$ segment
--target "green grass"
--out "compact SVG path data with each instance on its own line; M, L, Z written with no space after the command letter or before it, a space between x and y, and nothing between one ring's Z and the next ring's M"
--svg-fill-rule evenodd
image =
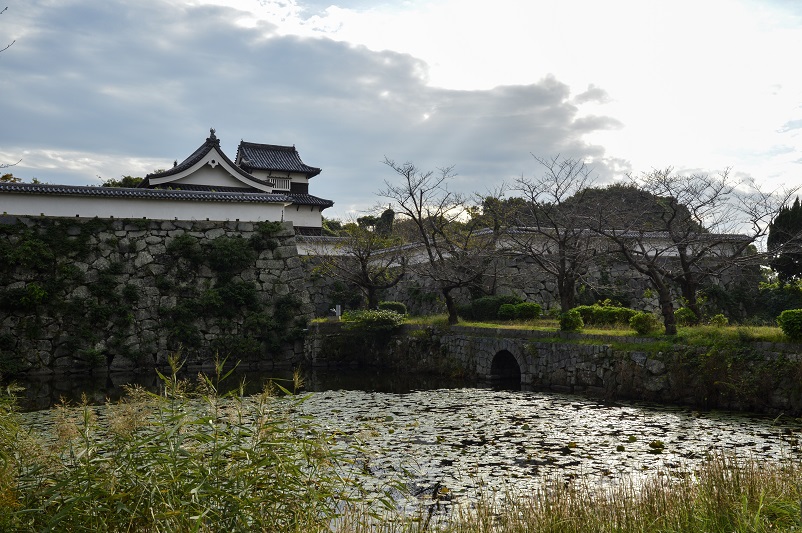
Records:
M746 326L738 325L719 327L707 325L678 327L678 335L668 336L661 333L653 333L642 337L654 339L658 344L667 342L694 346L709 346L716 343L781 342L791 342L782 332L779 327L763 326ZM559 332L559 322L555 319L545 318L528 321L469 321L460 319L458 326L501 329L528 330L554 332ZM586 335L615 336L625 338L640 337L633 329L623 325L612 325L610 326L588 326L577 332ZM448 327L446 315L410 316L404 321L408 324L444 327Z

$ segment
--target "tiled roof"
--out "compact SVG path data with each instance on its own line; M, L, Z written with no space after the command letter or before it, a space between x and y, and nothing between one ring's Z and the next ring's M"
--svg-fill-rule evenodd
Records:
M326 207L330 207L334 205L334 202L330 200L320 198L309 194L287 192L283 194L292 200L294 204L301 205L319 206Z
M671 233L667 231L652 231L618 230L612 229L599 232L588 229L573 230L592 236L603 234L615 235L616 237L637 239L638 238L671 240ZM688 239L693 238L699 241L718 241L739 242L753 240L750 236L743 234L689 232L686 236ZM550 228L544 228L524 227L520 226L518 227L511 227L504 230L506 234L540 234L554 231ZM483 229L476 234L490 233L491 229Z
M124 188L92 186L82 186L18 183L0 183L0 192L6 193L54 195L149 199L218 202L278 203L288 203L296 201L285 194L199 191L160 189Z
M253 143L241 141L237 151L236 161L244 170L261 170L305 173L310 178L319 174L322 169L304 164L294 146L285 146Z
M220 148L220 140L216 137L214 129L210 129L210 135L206 141L187 158L183 161L170 169L160 172L147 175L138 186L140 188L146 188L151 187L149 179L166 177L180 173L190 168L201 160L210 151L215 148L223 159L242 176L248 179L269 186L273 186L272 182L261 180L255 177L231 161Z
M248 193L261 192L249 187L234 187L207 185L189 184L178 182L173 182L154 186L151 188L160 188L177 190L194 191L217 192ZM280 195L284 193L276 193Z

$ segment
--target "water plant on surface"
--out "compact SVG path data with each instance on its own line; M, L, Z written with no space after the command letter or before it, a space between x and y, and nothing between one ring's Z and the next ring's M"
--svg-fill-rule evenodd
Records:
M0 413L0 530L11 531L326 531L332 520L363 495L357 483L340 475L339 455L331 448L329 437L312 424L291 414L303 400L274 384L255 397L242 397L241 390L218 395L218 383L227 377L218 363L216 378L201 377L196 387L175 378L179 365L174 356L171 375L161 375L163 394L155 394L134 388L125 402L100 409L84 404L76 408L60 407L56 418L55 437L50 445L33 439L16 416L8 395L3 396Z

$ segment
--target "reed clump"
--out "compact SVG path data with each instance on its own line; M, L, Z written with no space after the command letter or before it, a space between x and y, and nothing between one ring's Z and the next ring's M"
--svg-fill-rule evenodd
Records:
M444 530L449 533L504 532L585 533L604 532L631 533L662 532L666 533L705 532L769 532L802 530L802 522L800 505L802 469L798 463L769 464L753 459L738 459L725 455L713 456L697 470L677 476L657 475L641 483L625 483L606 489L581 483L550 483L533 495L496 499L484 498L471 510L460 510Z
M303 398L278 385L269 385L260 395L245 397L241 389L219 395L219 382L227 377L220 364L214 378L203 377L193 386L176 378L179 363L175 358L171 375L162 375L163 392L156 394L133 388L124 402L99 408L86 405L57 408L51 437L45 439L26 428L13 403L13 390L0 391L0 531L165 531L376 532L511 533L522 532L583 533L606 532L755 532L802 531L802 465L792 460L773 463L718 454L693 470L671 472L601 488L591 480L547 480L534 494L479 495L477 501L452 502L450 513L433 513L424 505L416 516L404 516L396 511L390 498L379 502L354 479L353 468L325 432L297 412ZM297 376L292 389L301 388Z
M261 394L245 398L241 390L218 395L218 382L226 377L220 364L215 378L201 377L195 387L176 378L178 359L173 358L171 375L160 375L164 392L157 394L133 388L125 402L98 408L84 403L76 408L58 407L52 438L41 438L25 428L15 410L11 394L2 394L0 413L0 531L327 531L333 519L364 498L358 483L340 474L345 471L329 437L307 420L292 413L303 399L276 385L267 386Z

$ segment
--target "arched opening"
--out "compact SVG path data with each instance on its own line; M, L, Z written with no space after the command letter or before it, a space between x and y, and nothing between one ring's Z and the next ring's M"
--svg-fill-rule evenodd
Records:
M520 384L521 376L521 369L516 359L513 354L506 350L502 350L495 355L491 363L490 376L490 380L495 381L512 382Z

